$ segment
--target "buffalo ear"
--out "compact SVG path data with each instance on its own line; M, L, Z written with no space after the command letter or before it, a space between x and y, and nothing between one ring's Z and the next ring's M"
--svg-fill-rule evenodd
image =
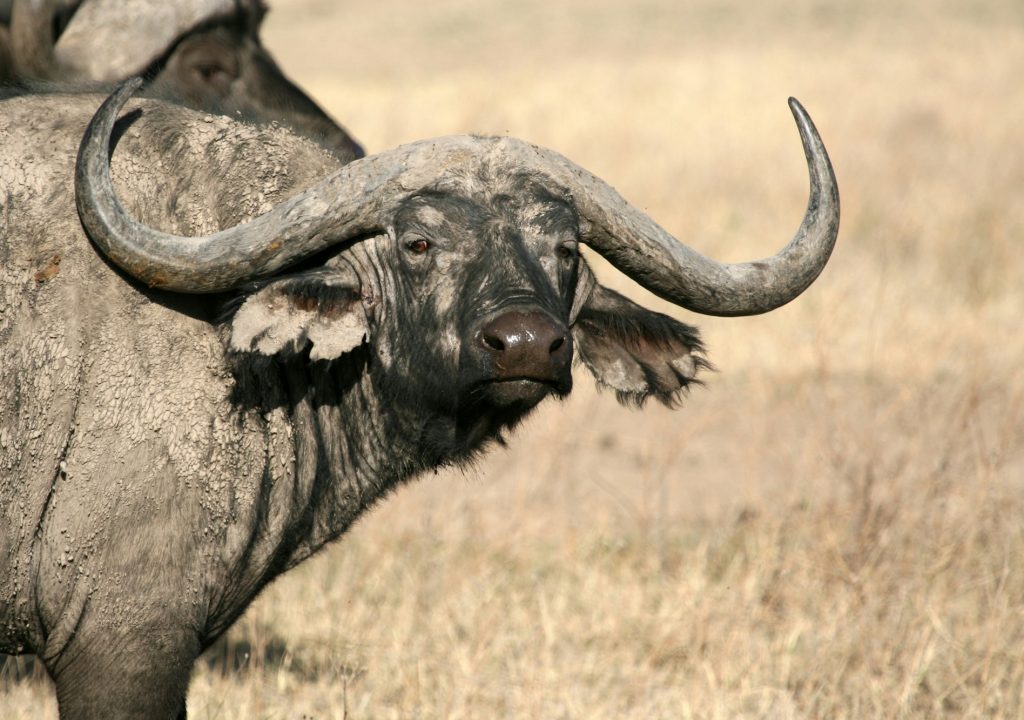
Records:
M310 345L310 360L333 360L361 345L368 335L369 325L358 285L329 272L310 272L272 282L248 297L234 315L230 343L231 350L272 355L283 353L299 353Z
M688 386L696 382L697 371L711 367L703 357L703 348L696 329L665 315L648 310L615 292L595 283L592 291L580 309L573 331L580 361L591 371L599 385L614 388L620 403L641 405L651 396L670 406L677 404Z

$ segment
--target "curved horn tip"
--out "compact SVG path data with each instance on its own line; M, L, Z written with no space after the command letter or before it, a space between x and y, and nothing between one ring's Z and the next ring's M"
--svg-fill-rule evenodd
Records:
M90 122L86 132L86 137L90 136L94 124L100 131L93 136L96 142L109 143L114 123L122 108L142 85L144 81L141 76L134 76L123 81L115 87L114 91L105 99Z
M806 124L812 128L816 127L811 119L809 114L801 102L794 97L788 97L788 104L795 119L801 125Z
M123 80L103 102L88 124L79 148L76 172L76 177L84 171L89 172L96 172L100 170L96 165L99 156L106 157L106 152L100 153L95 157L91 157L86 151L87 146L100 144L104 146L108 145L117 116L130 97L143 85L143 78L136 76Z
M790 96L788 103L795 120L802 134L808 134L813 137L818 137L817 129L805 108L796 98Z
M788 103L796 123L809 161L813 154L820 154L828 162L828 155L815 124L802 104L795 97L789 97Z
M142 85L144 81L141 76L134 76L126 79L117 86L111 95L121 100L125 100L136 92Z

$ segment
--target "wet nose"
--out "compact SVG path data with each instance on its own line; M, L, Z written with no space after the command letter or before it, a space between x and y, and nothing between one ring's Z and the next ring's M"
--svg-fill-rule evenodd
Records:
M570 363L572 351L570 338L567 329L543 313L535 312L510 311L498 316L486 324L481 330L480 339L486 353L493 358L497 376L501 379L522 378L549 381L561 380Z

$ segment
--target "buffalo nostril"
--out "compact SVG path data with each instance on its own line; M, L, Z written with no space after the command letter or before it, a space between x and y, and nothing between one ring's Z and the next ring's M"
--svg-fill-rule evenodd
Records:
M564 335L554 340L549 348L549 352L553 353L555 352L564 345L565 340Z
M484 344L494 350L501 352L505 350L505 344L497 337L485 334L483 337Z

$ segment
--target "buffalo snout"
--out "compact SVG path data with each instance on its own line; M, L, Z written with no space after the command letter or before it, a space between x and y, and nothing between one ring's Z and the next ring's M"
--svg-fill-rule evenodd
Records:
M478 334L478 348L489 360L494 372L493 379L498 381L523 380L546 383L560 387L566 383L569 376L572 357L572 339L567 327L541 312L513 310L501 314L485 323Z

